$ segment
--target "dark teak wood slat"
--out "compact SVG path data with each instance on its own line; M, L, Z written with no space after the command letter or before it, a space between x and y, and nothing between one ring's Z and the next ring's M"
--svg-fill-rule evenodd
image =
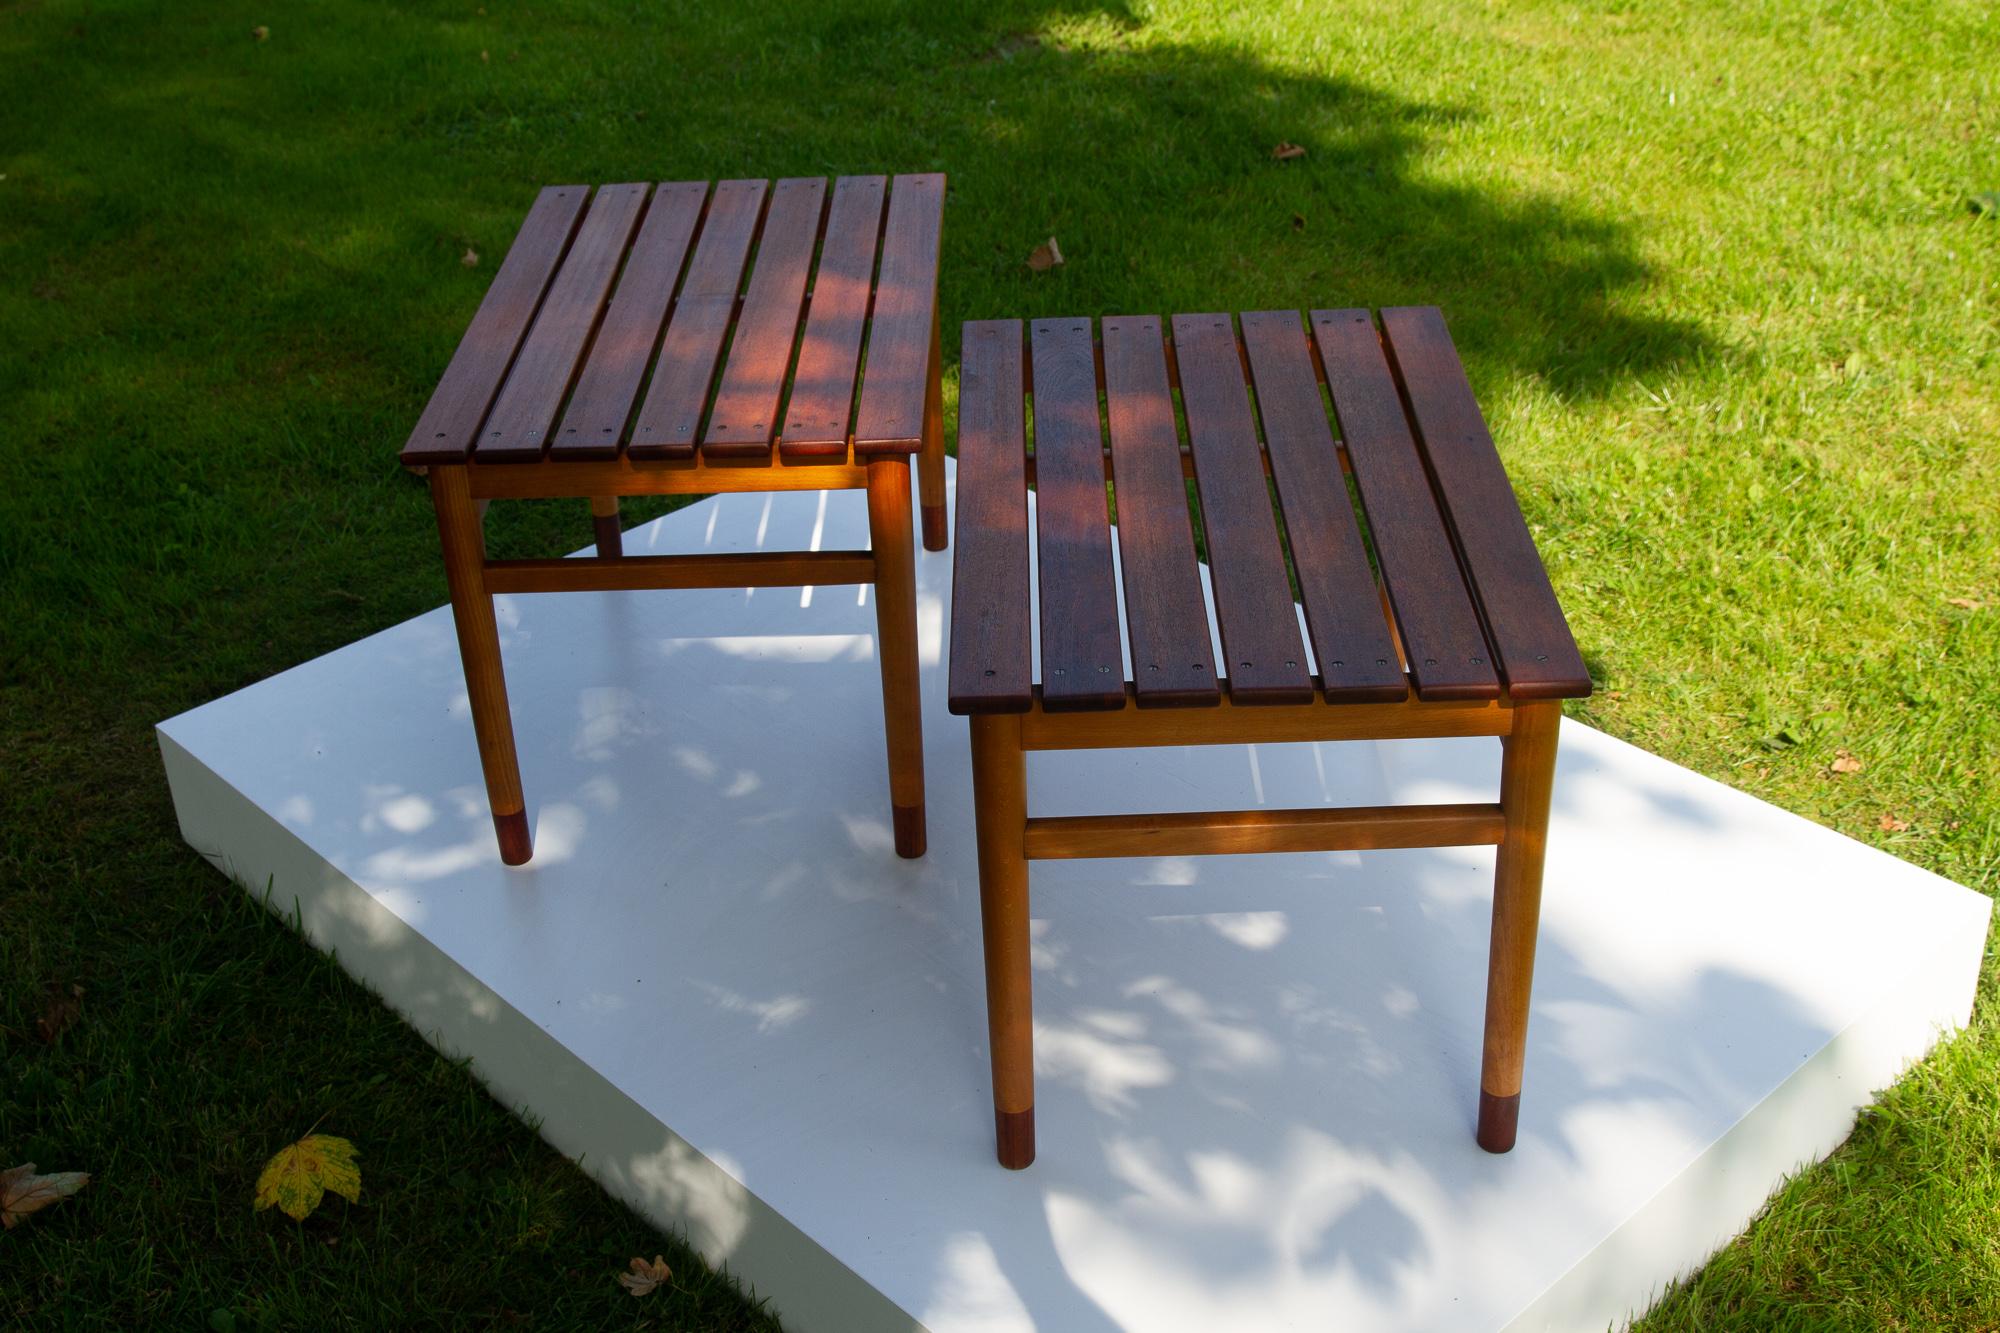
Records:
M767 184L760 180L727 180L715 185L704 225L663 341L654 374L633 428L628 454L634 459L691 459L722 346L732 320L748 254L763 212Z
M902 175L894 178L883 241L854 436L856 454L912 453L921 447L934 338L944 179L943 174Z
M1382 310L1383 337L1407 401L1419 442L1429 459L1442 510L1455 540L1510 696L1523 701L1588 696L1590 679L1442 317L1436 307L1407 307Z
M819 264L812 283L810 308L797 359L793 389L787 405L780 444L786 457L836 456L846 452L862 339L866 325L875 260L879 248L887 182L884 176L840 177L833 194Z
M691 243L700 221L708 189L707 182L660 183L654 194L587 359L550 446L550 458L573 462L615 458L661 333Z
M1312 310L1310 321L1320 351L1333 404L1417 693L1425 700L1466 700L1498 697L1499 680L1435 500L1373 322L1367 310Z
M1266 479L1233 325L1228 314L1183 314L1173 319L1175 351L1210 567L1210 573L1231 699L1242 703L1301 703L1312 699L1312 685Z
M589 186L551 186L540 191L400 456L405 466L463 462L576 229L589 194Z
M600 186L476 442L473 457L479 463L539 461L547 447L555 417L576 376L580 362L608 298L613 280L645 205L648 187L642 183Z
M1111 552L1094 342L1087 318L1037 320L1032 326L1031 353L1037 484L1036 519L1043 705L1049 710L1123 707L1125 681Z
M1024 397L1022 323L1017 320L967 322L963 330L958 451L959 460L949 676L949 707L953 713L1026 712L1032 703L1028 509L1025 475Z
M1169 387L1160 320L1149 317L1107 318L1102 323L1102 353L1114 486L1118 507L1117 535L1135 694L1140 706L1215 704L1220 699L1213 649L1192 534L1174 405Z
M1379 591L1352 507L1312 361L1311 346L1298 311L1244 312L1241 325L1268 451L1316 661L1328 701L1383 702L1406 698L1409 688L1383 613Z
M778 432L777 410L796 342L808 278L825 208L826 190L823 178L780 179L772 193L754 267L702 443L704 454L717 459L762 457Z

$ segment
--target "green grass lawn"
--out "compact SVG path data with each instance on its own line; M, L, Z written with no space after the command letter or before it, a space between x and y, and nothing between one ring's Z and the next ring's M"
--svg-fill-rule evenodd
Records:
M0 895L0 1161L96 1173L85 1192L0 1238L0 1323L18 1327L771 1326L733 1288L609 1199L371 998L178 841L150 725L443 601L427 495L394 456L540 183L946 169L945 327L976 317L1437 302L1446 310L1601 691L1573 716L1990 894L2000 890L2000 321L2000 224L1967 201L2000 186L2000 11L1984 0L1925 5L1886 0L1363 0L1338 6L1219 4L912 4L612 3L0 0ZM1657 1305L1645 1329L1994 1328L2000 1321L2000 970L1991 956L1975 1024L1891 1090L1841 1151L1791 1182L1748 1233ZM263 1159L315 1125L361 1147L363 1203L329 1202L303 1226L248 1208ZM514 505L494 525L503 553L554 553L588 540L582 506ZM680 1289L635 1302L613 1283L629 1256L674 1260ZM47 1040L51 998L84 990L74 1022ZM1045 275L1022 261L1052 233L1069 262Z

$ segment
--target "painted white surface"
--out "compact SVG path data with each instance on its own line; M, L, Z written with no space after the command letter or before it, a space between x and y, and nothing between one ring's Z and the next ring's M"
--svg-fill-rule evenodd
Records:
M796 1330L1174 1330L1603 1328L1737 1231L1788 1169L1837 1145L1862 1102L1969 1012L1990 904L1984 897L1574 723L1563 730L1519 1148L1496 1159L1472 1144L1492 853L1480 849L1053 863L1034 866L1039 1162L1020 1175L993 1164L965 727L943 707L949 552L918 561L931 850L914 864L892 852L871 609L858 588L502 597L499 620L538 855L518 870L497 861L448 612L428 614L161 724L162 751L189 843L302 919L308 935L477 1072L610 1188L754 1285ZM1030 806L1037 814L1494 799L1498 744L1464 740L1031 755ZM851 493L722 497L627 534L631 552L865 546L863 504Z

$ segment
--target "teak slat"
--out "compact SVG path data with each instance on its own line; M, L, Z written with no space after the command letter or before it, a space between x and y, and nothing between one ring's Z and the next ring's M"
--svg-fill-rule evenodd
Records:
M1510 696L1522 700L1588 696L1590 679L1441 315L1436 307L1407 307L1382 310L1383 338L1409 406L1419 442L1429 459L1444 516L1454 536Z
M1037 320L1032 326L1031 348L1037 485L1036 517L1043 703L1049 709L1117 708L1125 701L1125 682L1111 552L1094 345L1088 319Z
M933 339L945 176L941 174L897 175L893 183L883 241L854 436L856 455L915 452L922 444Z
M657 346L689 248L700 221L708 189L706 182L661 183L655 192L588 357L550 445L549 459L579 461L616 457L645 374Z
M766 183L760 180L726 180L715 185L705 222L663 341L651 382L633 428L628 454L641 459L692 458L717 361L735 309L745 265L765 203Z
M1234 330L1228 314L1184 314L1173 317L1175 350L1230 695L1241 703L1297 704L1312 699L1312 685L1262 461Z
M775 185L758 246L757 256L703 440L703 453L718 458L756 457L766 451L778 432L777 410L797 338L809 272L825 209L826 191L824 178L789 178Z
M588 186L551 186L540 191L400 456L405 467L464 461L572 237L588 197Z
M880 240L887 181L884 176L840 177L833 192L819 264L812 282L810 309L800 346L780 444L787 458L845 454L862 339L868 315L871 284Z
M1022 324L1019 320L969 321L963 328L959 409L958 474L949 675L949 709L955 713L1022 712L1032 704L1027 492L1024 474L1024 398Z
M1141 709L1131 696L1119 710L1057 713L1034 707L1021 719L1021 741L1028 749L1131 748L1213 744L1220 745L1445 737L1506 736L1513 727L1512 710L1497 700L1435 703L1410 700L1394 703L1348 703L1329 708L1317 702L1303 705L1242 705L1224 694L1217 709Z
M1316 809L1280 809L1027 818L1024 831L1025 856L1030 859L1170 856L1362 850L1499 844L1505 825L1500 805L1469 803Z
M1313 366L1311 347L1298 311L1245 312L1240 319L1268 451L1315 656L1328 701L1389 701L1407 697L1408 685L1382 611L1380 595L1357 524Z
M1499 694L1499 680L1433 494L1372 320L1367 310L1314 310L1309 317L1320 351L1332 400L1417 694L1431 700L1493 698Z
M539 461L547 447L555 417L578 372L579 363L607 301L613 280L646 203L647 185L630 183L600 186L476 442L473 456L481 463Z
M1103 320L1103 362L1109 436L1119 520L1117 530L1133 680L1141 706L1214 704L1219 695L1211 638L1192 534L1173 403L1168 382L1160 320L1152 316Z
M471 493L476 498L532 499L602 495L624 496L689 494L694 495L750 491L795 491L858 488L866 484L866 467L832 459L823 464L784 465L753 463L709 464L700 459L662 460L632 459L629 455L606 461L585 462L551 459L533 467L497 466L468 468Z

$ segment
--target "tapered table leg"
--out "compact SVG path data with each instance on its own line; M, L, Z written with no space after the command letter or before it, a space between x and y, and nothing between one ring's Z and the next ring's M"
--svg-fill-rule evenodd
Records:
M471 498L465 468L456 466L433 466L429 476L474 728L502 860L508 864L520 865L531 859L532 846L510 717L492 599L484 580L485 549L480 511Z
M622 558L622 531L619 515L619 500L617 496L593 496L589 501L592 518L596 554L603 558Z
M1028 906L1028 863L1025 856L1026 784L1019 716L981 713L970 720L976 832L998 1161L1006 1168L1023 1169L1035 1158L1031 975Z
M1497 854L1477 1141L1486 1151L1509 1152L1516 1140L1548 824L1561 711L1559 701L1517 704L1510 737L1506 737L1500 790L1505 832Z
M906 858L922 857L926 846L923 755L916 618L910 472L908 459L900 456L873 461L868 465L868 506L875 571L876 613L896 853Z

